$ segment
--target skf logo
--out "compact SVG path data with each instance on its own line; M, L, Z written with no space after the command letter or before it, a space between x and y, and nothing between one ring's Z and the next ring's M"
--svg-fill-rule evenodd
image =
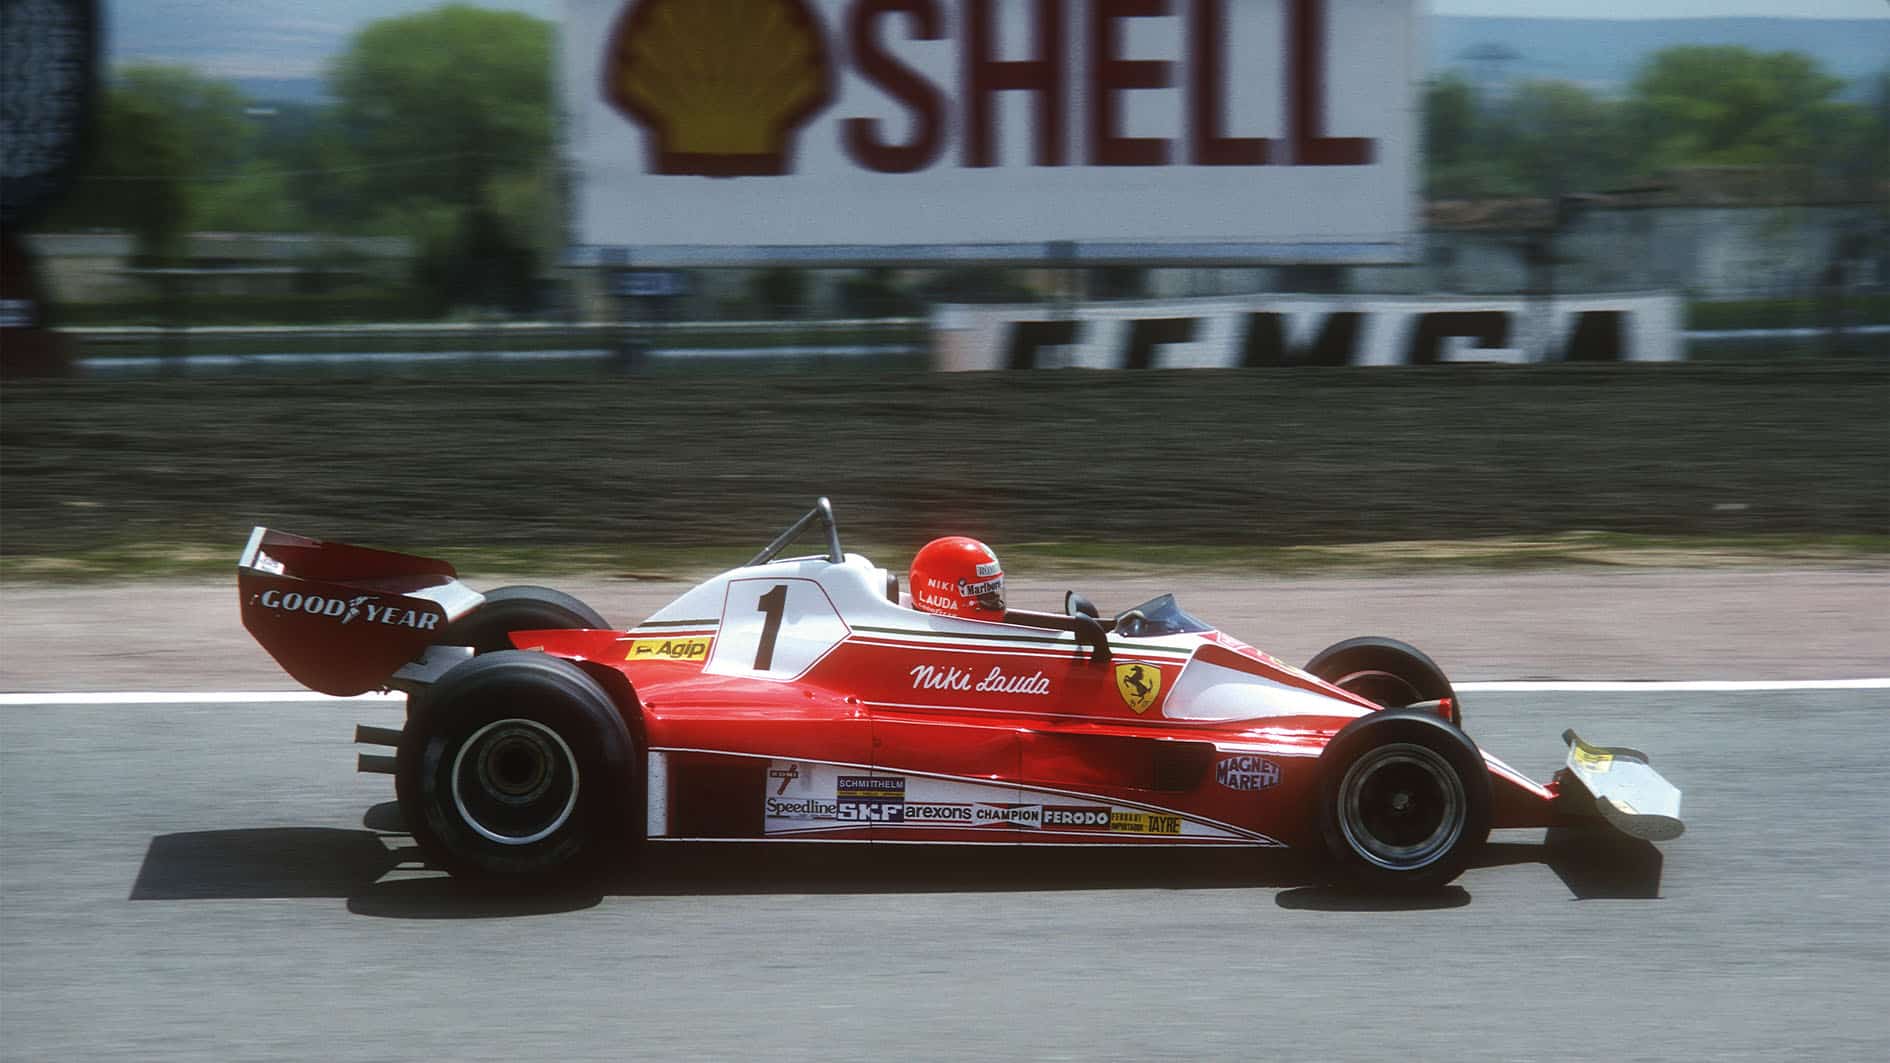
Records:
M1125 703L1137 714L1143 713L1153 704L1161 689L1162 681L1161 673L1158 667L1137 662L1117 663L1114 669L1118 690Z
M715 176L776 175L791 172L795 132L834 99L833 74L823 28L805 0L638 0L622 14L609 42L603 66L605 96L614 106L645 128L652 173Z

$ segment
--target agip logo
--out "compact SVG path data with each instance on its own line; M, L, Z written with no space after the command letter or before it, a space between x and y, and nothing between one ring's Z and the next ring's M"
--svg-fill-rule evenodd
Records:
M834 78L823 27L806 0L636 0L622 13L609 40L603 65L605 96L615 107L645 128L650 171L658 174L719 176L777 175L792 172L795 134L834 99Z

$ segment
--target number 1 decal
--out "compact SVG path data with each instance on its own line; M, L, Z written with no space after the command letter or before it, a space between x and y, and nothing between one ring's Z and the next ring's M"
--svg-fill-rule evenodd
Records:
M713 674L788 681L803 674L823 655L847 637L848 629L818 582L800 577L734 579L728 583L718 630L704 671Z
M779 584L758 598L758 610L765 617L753 666L755 671L765 672L770 670L786 602L788 588L787 584Z

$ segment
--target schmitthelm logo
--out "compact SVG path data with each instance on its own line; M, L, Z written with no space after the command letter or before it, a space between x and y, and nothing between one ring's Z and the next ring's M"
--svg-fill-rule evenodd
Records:
M792 172L794 134L834 98L832 64L818 17L805 0L633 0L619 17L604 55L604 95L616 108L644 127L651 173L719 176L774 175Z

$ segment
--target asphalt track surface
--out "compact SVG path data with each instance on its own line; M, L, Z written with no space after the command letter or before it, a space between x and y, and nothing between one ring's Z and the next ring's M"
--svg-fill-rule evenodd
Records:
M1886 689L1740 693L1482 693L1466 698L1470 732L1517 767L1543 778L1559 764L1564 726L1595 742L1639 746L1685 791L1686 836L1660 847L1506 831L1455 888L1396 904L1319 888L1296 861L1241 852L1106 855L1007 850L924 852L837 846L656 848L648 870L545 898L483 893L399 864L406 856L387 776L353 775L352 723L399 724L398 704L0 706L0 1055L8 1060L395 1059L1287 1059L1881 1059L1890 1057L1883 988L1890 973L1890 835L1884 821Z

